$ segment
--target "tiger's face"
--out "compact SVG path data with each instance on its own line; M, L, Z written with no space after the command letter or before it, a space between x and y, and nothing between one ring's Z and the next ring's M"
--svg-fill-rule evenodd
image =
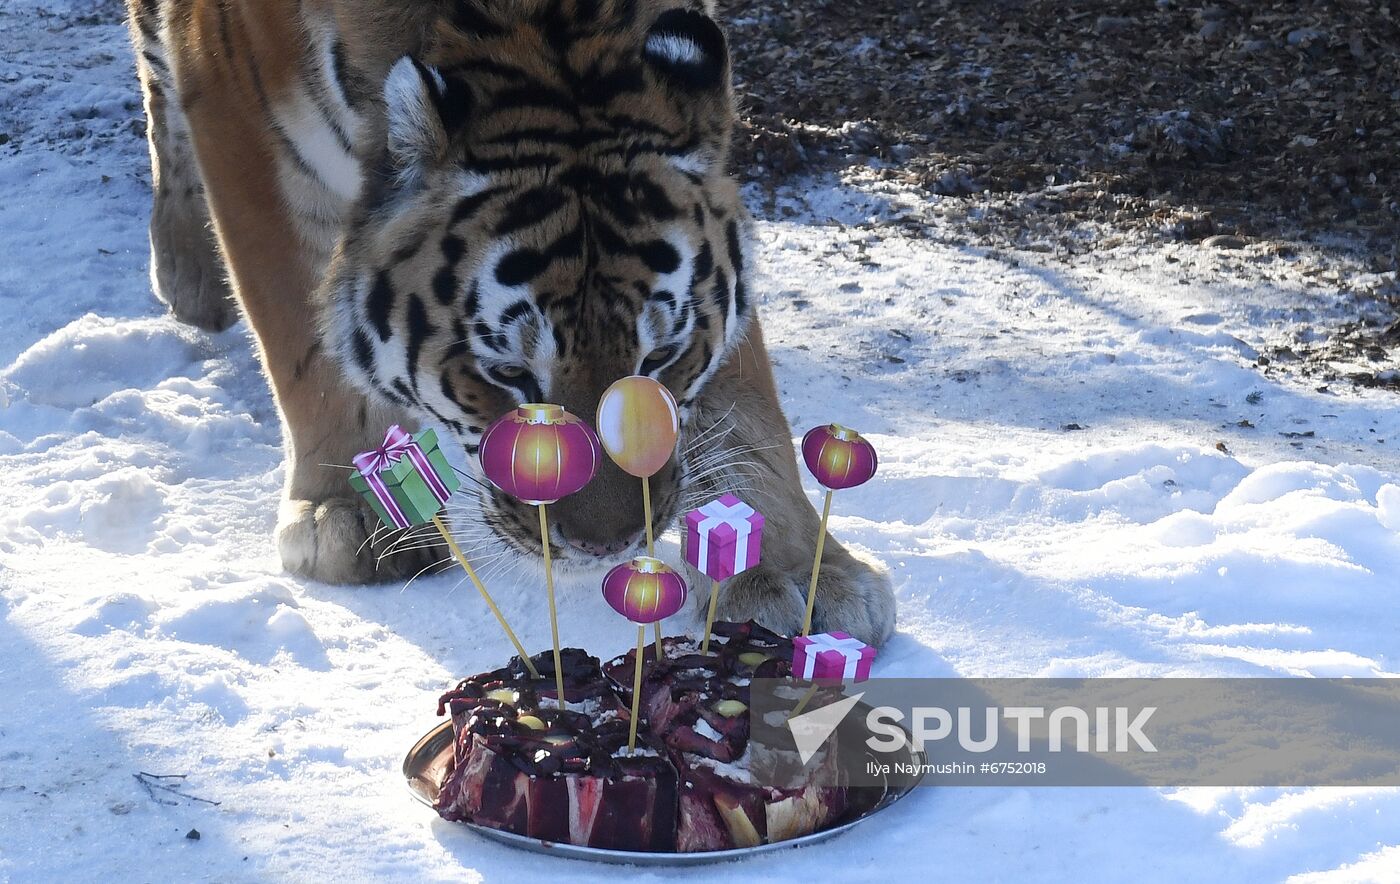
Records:
M744 333L752 308L743 283L747 217L725 166L733 116L728 57L723 33L703 12L670 2L483 2L464 0L436 27L420 57L405 57L391 68L384 87L384 127L376 155L366 162L364 192L332 261L324 292L323 336L358 387L445 427L464 445L476 470L477 443L486 425L520 401L556 402L591 423L602 391L620 377L643 373L664 382L679 402L685 439L697 398ZM587 489L551 507L560 560L592 564L633 554L644 530L639 481L606 461ZM485 483L478 483L484 517L496 537L520 552L541 552L535 512ZM659 524L675 515L690 468L684 440L676 456L650 481Z

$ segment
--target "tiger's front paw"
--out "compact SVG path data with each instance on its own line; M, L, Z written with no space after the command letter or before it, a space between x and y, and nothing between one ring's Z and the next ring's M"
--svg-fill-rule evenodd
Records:
M819 576L811 632L841 631L877 647L888 639L894 628L895 606L893 593L888 575L829 543ZM762 563L722 585L719 611L720 619L740 621L751 619L768 628L787 635L799 635L803 622L811 568L785 571Z
M445 545L420 542L437 538L435 531L429 538L420 527L410 542L400 542L395 549L395 541L404 541L403 533L384 529L375 534L381 523L371 510L358 498L333 498L324 500L285 500L281 507L276 535L283 566L296 575L331 584L361 584L392 581L411 577L446 555Z

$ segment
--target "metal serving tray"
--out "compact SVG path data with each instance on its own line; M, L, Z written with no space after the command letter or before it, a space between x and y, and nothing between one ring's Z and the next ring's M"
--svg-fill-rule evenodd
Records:
M837 836L893 805L910 792L922 779L926 756L907 739L904 748L894 757L887 753L878 759L882 765L892 765L896 771L902 761L918 774L885 774L883 786L853 787L849 795L851 806L838 822L825 829L792 839L746 848L690 853L621 851L546 841L471 823L460 823L483 837L527 851L554 856L608 863L656 866L693 866L736 860L770 852L817 843ZM409 750L402 767L408 787L417 800L433 808L453 750L453 734L449 720L429 731ZM869 734L865 727L865 704L857 704L859 714L848 715L839 729L841 745L850 745L847 740L863 742Z

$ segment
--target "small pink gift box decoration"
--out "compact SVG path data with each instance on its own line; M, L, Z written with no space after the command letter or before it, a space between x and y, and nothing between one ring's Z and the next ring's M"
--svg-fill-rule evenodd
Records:
M868 679L876 653L876 649L842 632L831 632L793 638L793 676L803 680L862 681Z
M687 562L712 579L719 582L759 564L764 517L753 508L732 494L726 494L687 514L684 556Z

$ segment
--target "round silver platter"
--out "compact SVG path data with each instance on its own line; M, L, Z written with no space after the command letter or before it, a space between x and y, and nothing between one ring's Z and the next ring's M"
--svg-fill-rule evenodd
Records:
M656 866L691 866L737 860L773 851L817 843L839 835L891 806L910 792L923 778L925 755L907 739L904 748L895 753L885 753L878 759L884 769L917 771L909 774L886 773L883 786L855 786L850 791L851 808L833 826L797 838L745 848L689 853L622 851L546 841L471 823L461 824L479 835L523 850L554 856L608 863ZM420 739L405 756L402 768L409 789L416 799L432 809L453 752L453 733L449 720L437 726ZM855 707L863 713L848 715L840 727L842 745L850 745L846 739L863 741L870 734L865 729L865 704ZM873 753L865 753L874 761Z

